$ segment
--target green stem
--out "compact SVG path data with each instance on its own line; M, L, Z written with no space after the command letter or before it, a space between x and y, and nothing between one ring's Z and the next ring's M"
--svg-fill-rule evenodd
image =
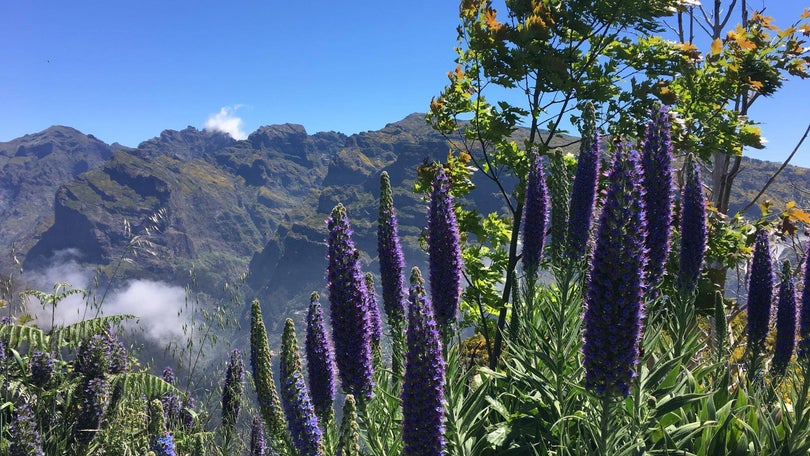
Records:
M599 431L599 437L597 440L597 454L600 456L607 456L610 444L609 440L610 436L610 420L611 416L610 411L610 396L604 395L601 399L601 413Z

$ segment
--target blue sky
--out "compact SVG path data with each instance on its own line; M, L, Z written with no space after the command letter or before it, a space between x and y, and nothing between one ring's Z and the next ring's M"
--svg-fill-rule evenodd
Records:
M166 129L205 128L207 121L249 133L262 125L291 122L303 124L309 132L332 130L350 133L378 129L413 112L426 112L430 100L446 83L446 72L454 67L458 3L452 0L364 1L347 2L250 0L181 2L172 0L127 2L84 0L76 2L30 0L3 2L0 8L0 112L0 142L58 124L68 125L108 142L134 146ZM772 99L758 100L752 111L752 118L761 122L768 149L748 153L762 159L781 161L788 155L810 121L810 81L791 81ZM804 0L769 1L767 11L781 26L808 6ZM810 167L810 144L805 144L793 163Z

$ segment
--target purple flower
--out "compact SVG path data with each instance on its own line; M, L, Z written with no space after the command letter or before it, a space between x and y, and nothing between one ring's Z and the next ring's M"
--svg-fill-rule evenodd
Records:
M532 166L527 179L524 209L525 213L523 223L523 243L522 260L524 270L531 281L535 279L541 260L549 217L549 206L548 191L543 170L542 156L535 152Z
M8 427L9 437L10 435L8 451L9 456L44 456L40 434L37 429L37 423L30 403L25 401L15 407L15 412Z
M164 394L161 400L163 407L165 418L170 427L173 427L180 422L182 408L180 398L174 392L170 392ZM173 386L175 381L175 376L172 368L167 366L163 371L162 375L162 379Z
M430 293L436 320L441 327L448 328L454 323L461 296L462 262L459 233L450 190L450 182L442 167L438 165L430 196L430 204L428 216L427 239L429 259L430 285Z
M583 120L586 124L583 133L583 139L580 149L571 195L568 224L566 256L570 259L578 261L585 257L590 236L600 165L600 138L595 128L595 114L592 104L587 104L583 110Z
M383 305L389 325L392 329L400 328L405 318L405 313L407 298L407 292L403 275L405 263L398 234L398 224L393 202L392 190L388 173L384 171L381 176L381 187L378 229L378 251L380 266L380 279L382 290Z
M444 435L444 405L445 367L439 333L430 304L426 296L423 279L418 268L413 268L411 278L410 303L407 334L407 348L405 364L405 375L401 393L403 416L402 438L404 445L403 454L407 456L438 456L442 454L445 446Z
M669 117L667 108L663 107L653 114L653 119L648 123L642 149L642 183L645 193L645 203L647 230L645 243L648 258L645 274L646 287L653 297L662 278L669 253L672 216L672 149Z
M79 442L85 444L91 442L101 423L109 401L109 397L108 382L104 376L89 378L85 377L80 408L78 415L76 433L76 437Z
M262 419L258 416L254 416L252 421L251 432L250 456L264 456L266 448L264 432L264 425Z
M775 351L772 363L772 370L774 374L779 375L784 374L795 347L796 323L796 294L794 281L791 273L790 262L785 260L782 271L782 278L779 290L779 297L777 310L776 331Z
M108 332L105 336L110 356L109 365L109 374L118 374L125 373L128 368L128 360L127 351L124 345L119 339Z
M99 377L107 374L110 368L110 364L112 353L108 342L106 336L100 334L96 334L80 344L75 361L75 371L83 374L87 378Z
M805 256L804 275L804 285L801 300L801 308L799 322L799 330L800 340L798 346L798 351L797 355L799 359L805 362L810 359L810 241L807 245L808 252Z
M641 185L638 153L634 150L624 151L622 145L617 145L617 149L608 178L609 184L603 209L600 216L595 246L590 265L586 288L583 349L585 373L585 386L600 395L628 395L632 378L636 376L635 370L639 355L639 345L642 329L643 297L643 273L646 256L644 245L645 229L643 191Z
M378 303L376 295L374 281L372 273L365 273L364 280L366 291L366 303L371 325L371 338L372 348L379 350L382 337L383 327L380 315Z
M241 409L245 378L244 369L241 353L238 349L233 349L230 355L227 367L225 381L223 386L222 399L222 426L227 430L233 430Z
M773 281L772 262L770 252L768 234L764 229L757 232L750 276L747 306L748 316L747 328L748 342L748 349L752 357L752 362L756 364L758 355L762 353L769 327L774 285Z
M171 385L174 385L175 381L175 376L173 370L170 366L166 366L162 372L162 378L163 380Z
M318 294L312 293L307 319L307 325L305 347L307 361L309 386L315 411L321 420L325 421L332 416L332 409L335 396L335 368L332 348L329 342Z
M327 241L328 247L328 262L327 275L333 337L336 361L343 390L358 397L371 398L373 385L372 348L372 322L366 306L366 290L358 259L359 255L351 238L352 232L343 205L337 204L327 222L329 233Z
M49 352L34 351L29 361L29 365L31 372L31 379L32 383L40 387L46 386L52 379L54 372L54 359Z
M322 432L301 371L301 364L295 332L295 327L292 319L286 319L282 340L282 349L280 367L282 405L284 410L293 444L300 455L305 456L323 455L322 438Z
M156 456L176 456L176 451L174 442L173 438L169 432L165 432L162 436L157 438L152 446L152 450L154 451Z
M181 418L183 426L188 429L192 428L194 424L195 416L193 412L194 410L194 401L193 397L189 396L187 400L184 401L183 407L181 411Z
M695 290L700 273L706 248L707 238L706 203L699 168L694 158L688 158L684 166L684 185L682 195L681 234L681 241L679 267L677 282L679 290L684 293L690 293Z

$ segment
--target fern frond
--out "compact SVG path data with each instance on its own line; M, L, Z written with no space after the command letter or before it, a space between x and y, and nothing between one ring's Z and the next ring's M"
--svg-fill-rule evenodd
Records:
M33 350L44 350L47 348L49 339L45 332L38 328L32 326L12 324L0 325L0 339L5 340L9 347L19 350L25 347L30 354Z
M112 389L116 403L123 399L138 399L143 397L150 398L159 398L168 393L175 394L181 397L185 397L185 393L157 376L148 373L141 372L137 373L125 373L114 375L110 377Z
M51 335L52 338L58 348L76 348L84 341L89 340L93 335L105 333L111 327L129 319L133 319L138 318L134 315L126 314L99 317L85 320L63 327L54 329Z

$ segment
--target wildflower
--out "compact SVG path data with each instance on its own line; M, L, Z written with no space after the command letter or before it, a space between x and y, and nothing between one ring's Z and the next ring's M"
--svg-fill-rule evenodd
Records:
M177 455L174 442L172 435L168 432L164 432L162 436L156 438L154 444L152 445L152 449L155 453L155 456L175 456Z
M343 417L340 429L339 439L336 456L360 456L359 435L359 427L357 423L357 412L354 397L350 394L346 396L343 411Z
M585 257L591 229L600 165L600 139L595 126L595 112L592 104L588 103L583 109L583 122L582 141L578 158L571 196L566 243L566 256L570 259L578 261Z
M549 253L552 258L559 259L564 255L566 247L566 232L568 228L569 204L571 189L571 181L564 156L562 150L555 150L549 157L548 189L550 196L550 204L551 208L549 221L550 225L549 233L551 238L549 244Z
M437 456L442 454L445 446L444 435L444 405L445 369L440 338L433 312L425 292L423 279L418 268L413 268L411 278L409 320L407 332L407 348L405 364L405 375L401 393L403 417L402 437L404 445L403 454L407 456Z
M403 273L405 262L398 234L398 222L393 203L393 199L389 175L384 171L381 176L381 187L378 229L378 251L380 266L380 279L382 290L383 305L387 318L390 328L400 328L405 316L407 293Z
M681 235L679 270L677 281L678 289L683 293L692 293L696 288L702 265L706 248L707 238L706 203L699 169L694 159L690 157L684 165L684 185L682 194Z
M180 421L182 407L180 399L174 392L169 392L164 394L161 400L163 407L165 418L169 425L173 427L175 425ZM162 373L162 379L171 385L174 385L175 381L175 376L172 368L167 366Z
M193 427L195 418L194 409L194 401L193 397L189 396L187 400L185 400L183 406L181 410L181 420L183 425L186 429L190 429Z
M779 290L779 294L777 311L776 330L775 352L772 362L772 370L776 375L780 375L784 374L795 347L796 323L796 297L795 286L790 267L790 262L785 260L782 271L782 278Z
M364 279L366 290L366 303L371 325L371 341L373 350L379 350L382 337L383 328L379 310L378 302L376 296L373 276L370 272L365 274Z
M645 193L645 204L647 227L645 244L648 254L645 275L647 289L653 297L662 278L669 253L672 216L672 145L670 135L670 126L667 108L662 108L654 114L653 118L647 125L641 162L643 172L642 183Z
M251 432L250 456L264 456L266 448L264 433L264 425L261 418L258 416L254 416L252 421Z
M10 437L8 451L9 456L44 456L40 434L37 429L37 423L30 403L25 401L15 407L15 412L8 427L8 431Z
M429 261L430 283L430 294L437 323L444 328L450 327L455 320L461 295L461 279L462 263L459 233L450 190L450 182L442 166L438 166L436 174L432 187L428 217L427 238Z
M117 338L108 332L106 335L107 350L110 356L108 373L113 374L118 374L125 373L128 368L128 362L127 351L122 342Z
M29 362L29 367L31 371L31 380L33 384L42 387L46 386L51 380L55 371L54 366L54 359L49 352L34 351Z
M373 382L372 351L371 343L372 323L366 307L366 291L363 277L360 270L359 255L351 238L352 232L343 206L339 204L333 210L327 222L329 233L327 241L328 247L328 263L327 274L335 357L342 386L345 392L360 397L371 398Z
M798 346L798 350L797 357L805 363L810 357L810 286L807 285L810 284L810 242L807 243L808 252L805 256L804 275L804 285L801 300L801 309L799 319L799 332L800 340Z
M244 370L241 354L238 349L234 349L231 353L228 362L222 396L222 425L228 430L233 430L240 411L245 379Z
M748 347L752 357L752 362L756 363L756 358L762 351L768 331L773 295L773 281L772 262L770 254L768 235L764 229L757 232L755 244L750 276L748 299L747 305L748 317L747 327Z
M76 437L79 442L85 444L90 442L99 428L105 413L109 400L108 382L104 376L85 379L80 408L78 416Z
M157 438L157 436L161 436L167 431L166 427L165 412L161 400L155 399L148 403L148 425L147 430L150 436Z
M623 146L618 145L609 176L609 186L599 221L595 246L590 265L585 303L584 326L584 345L585 387L601 395L629 395L630 382L636 375L635 369L639 355L639 343L642 329L643 273L646 256L644 245L645 222L638 153L632 149L625 153Z
M251 307L251 325L250 329L251 347L251 365L253 377L256 388L261 415L266 423L271 436L279 439L284 435L286 426L281 409L279 398L277 393L271 365L272 355L270 350L260 304L258 300L253 300Z
M334 357L331 345L329 343L318 294L312 292L307 318L307 325L305 347L308 371L308 383L314 408L321 421L327 421L332 415L332 408L335 395L335 374Z
M286 319L282 340L282 351L280 364L281 392L282 403L293 444L301 456L323 455L322 432L301 371L301 364L294 324L291 319Z
M541 261L549 215L548 189L546 185L543 169L542 158L538 153L534 153L533 163L527 178L524 208L523 235L523 248L522 259L524 271L531 280L535 279Z
M75 371L83 374L87 378L99 377L107 374L110 368L110 361L112 354L109 345L105 336L100 334L95 334L87 340L82 342L77 352L75 363Z

